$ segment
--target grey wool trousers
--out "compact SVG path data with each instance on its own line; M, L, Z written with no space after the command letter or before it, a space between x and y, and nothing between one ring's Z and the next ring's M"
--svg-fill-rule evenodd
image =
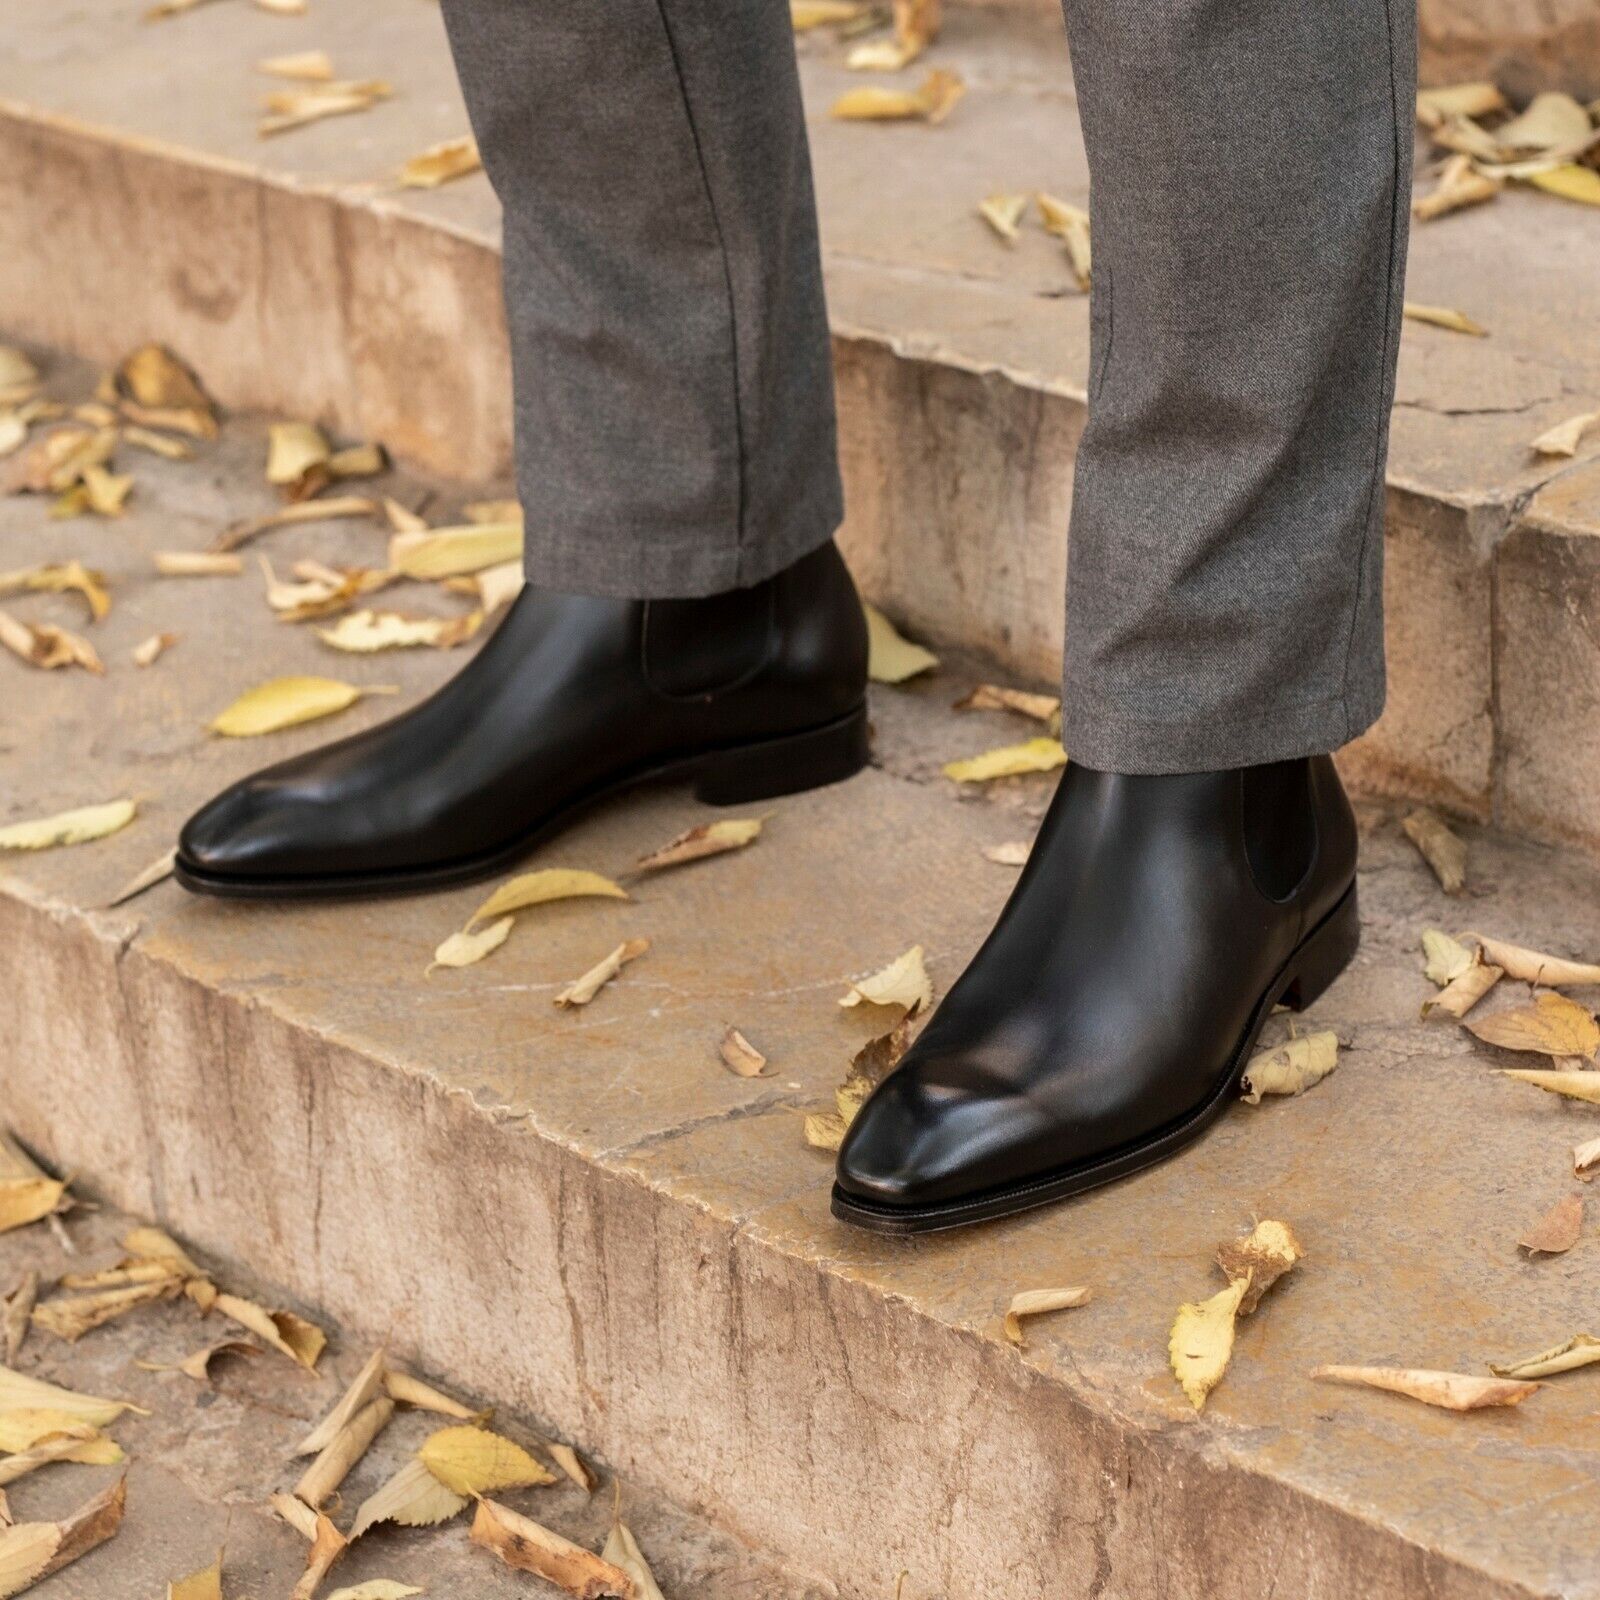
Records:
M1088 420L1075 463L1062 718L1072 757L1098 770L1154 773L1241 766L1332 750L1369 726L1383 706L1382 569L1383 474L1401 307L1410 179L1416 0L1064 0L1078 99L1091 170L1094 274ZM518 474L528 516L529 578L553 589L640 597L701 595L760 582L829 539L842 516L829 343L808 151L788 9L782 0L443 0L451 43L486 168L505 209L505 285L515 373Z

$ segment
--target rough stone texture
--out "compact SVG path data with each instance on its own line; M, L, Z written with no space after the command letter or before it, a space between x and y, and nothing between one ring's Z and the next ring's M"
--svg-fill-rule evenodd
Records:
M774 803L766 836L751 850L640 883L634 902L555 905L529 917L485 965L423 977L434 942L461 924L482 891L355 906L253 907L189 899L169 883L114 912L92 909L169 843L186 810L230 776L388 713L374 700L331 722L252 742L209 739L201 725L238 690L279 671L328 671L416 696L462 656L334 657L307 632L269 619L256 579L153 579L144 551L202 543L230 515L265 505L259 430L241 422L192 465L138 462L136 500L122 523L50 522L40 501L0 500L0 569L75 555L109 572L116 608L93 631L109 673L34 673L6 657L2 822L124 792L144 799L138 822L104 843L0 862L4 1115L25 1139L96 1192L274 1280L351 1330L583 1444L626 1478L855 1600L884 1600L907 1568L903 1600L1242 1599L1272 1590L1313 1600L1600 1598L1586 1503L1596 1475L1594 1370L1559 1379L1518 1412L1459 1417L1307 1379L1318 1360L1412 1363L1470 1371L1592 1328L1595 1226L1566 1258L1523 1261L1514 1239L1570 1187L1570 1146L1600 1128L1595 1112L1497 1077L1500 1058L1453 1026L1418 1022L1420 928L1473 926L1568 953L1600 954L1600 875L1577 858L1474 833L1470 900L1447 902L1385 811L1366 814L1364 950L1307 1023L1336 1028L1347 1045L1339 1071L1304 1099L1234 1112L1181 1160L1079 1202L977 1231L910 1244L863 1237L828 1218L829 1158L803 1146L799 1113L824 1103L875 1020L834 1004L846 981L920 941L943 988L982 936L1012 880L979 849L1032 831L1049 786L1018 782L963 801L937 773L940 762L1028 732L1009 717L948 711L971 677L959 668L875 699L877 766L850 785ZM1198 1419L1166 1372L1165 1333L1176 1305L1217 1288L1213 1245L1272 1214L1293 1222L1310 1255L1241 1332L1234 1370ZM537 859L615 872L706 813L668 789L588 819ZM998 1319L1016 1289L1089 1281L1093 1304L1032 1326L1022 1352L1004 1343ZM585 1012L557 1013L549 996L625 936L655 946ZM381 534L348 523L269 535L272 558L373 558ZM771 1077L740 1081L716 1063L715 1041L732 1022L771 1056ZM185 637L148 671L127 663L133 643L162 626ZM11 600L18 614L82 626L70 596Z
M363 1365L373 1346L327 1327L331 1342L312 1375L277 1354L217 1359L205 1387L174 1371L151 1371L140 1363L171 1367L201 1347L244 1332L218 1317L205 1318L187 1301L144 1308L68 1345L35 1328L22 1349L19 1370L78 1391L130 1400L151 1414L126 1414L109 1429L129 1457L125 1466L101 1468L62 1464L42 1469L8 1489L12 1512L19 1521L60 1517L127 1472L127 1513L117 1538L28 1592L42 1600L105 1600L112 1595L156 1598L169 1582L208 1566L224 1548L224 1593L230 1597L287 1595L305 1565L306 1542L266 1507L274 1490L291 1490L310 1459L293 1457L295 1447ZM787 1574L673 1505L623 1484L623 1514L670 1600L829 1600L834 1590ZM351 1547L323 1586L324 1594L377 1577L405 1582L432 1596L497 1600L555 1591L509 1569L467 1540L470 1514L426 1530L381 1524ZM70 1257L43 1224L0 1238L0 1281L8 1290L25 1268L37 1271L46 1287L58 1275L116 1263L121 1238L136 1219L101 1210L70 1216L65 1229L77 1253ZM591 1497L563 1476L555 1485L498 1493L495 1498L595 1550L609 1531L615 1487L601 1467L602 1480ZM346 1531L357 1508L434 1429L453 1425L448 1418L398 1410L326 1509ZM499 1410L493 1429L539 1454L549 1428ZM278 1307L285 1300L230 1268L218 1274L224 1287ZM477 1405L484 1399L456 1389L456 1397ZM450 1373L430 1375L450 1390Z

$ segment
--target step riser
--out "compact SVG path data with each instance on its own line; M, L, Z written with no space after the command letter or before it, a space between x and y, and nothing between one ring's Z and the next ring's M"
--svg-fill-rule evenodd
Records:
M1074 1600L1080 1596L1163 1594L1175 1600L1244 1600L1272 1589L1313 1600L1448 1592L1455 1600L1509 1600L1523 1593L1349 1520L1314 1497L1267 1489L1195 1447L1203 1431L1107 1422L1067 1398L994 1340L961 1337L788 1246L782 1232L761 1232L652 1188L650 1153L590 1164L516 1119L496 1119L421 1079L397 1093L396 1069L180 975L162 959L159 934L131 949L103 925L0 896L0 946L11 952L6 1099L17 1132L64 1168L95 1174L114 1203L159 1219L201 1248L293 1285L308 1303L452 1381L549 1421L644 1487L658 1487L782 1560L837 1583L845 1600L883 1600L907 1567L906 1600ZM756 1118L704 1129L704 1138L794 1138L789 1119Z
M230 163L201 161L0 106L0 209L13 242L0 249L0 298L11 332L108 362L137 340L159 337L187 354L227 406L319 418L354 436L382 438L400 456L448 476L480 481L506 473L510 460L509 380L497 253L480 242L367 205L267 180ZM1535 519L1504 539L1497 507L1463 510L1392 487L1388 503L1390 703L1383 721L1344 758L1352 782L1371 792L1435 801L1472 816L1600 853L1599 641L1581 623L1600 603L1593 538ZM896 353L880 339L842 335L835 341L848 517L841 539L866 590L918 633L990 655L1002 669L1045 683L1059 672L1072 464L1084 414L1078 399ZM307 292L307 284L339 284L337 295Z

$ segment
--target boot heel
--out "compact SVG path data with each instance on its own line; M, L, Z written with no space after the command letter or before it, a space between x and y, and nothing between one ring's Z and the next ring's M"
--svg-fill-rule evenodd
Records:
M707 757L696 776L695 795L704 803L721 806L744 804L835 783L854 775L866 765L869 757L867 713L864 705L837 722L805 732L769 740Z
M1302 945L1292 964L1294 975L1280 998L1293 1011L1302 1011L1321 996L1350 963L1359 947L1360 927L1356 886L1353 882L1339 903Z

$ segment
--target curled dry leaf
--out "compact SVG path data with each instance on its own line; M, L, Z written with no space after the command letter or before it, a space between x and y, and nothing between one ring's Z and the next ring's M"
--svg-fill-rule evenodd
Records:
M1581 1233L1583 1217L1583 1202L1580 1196L1566 1195L1517 1241L1519 1247L1533 1254L1563 1254L1576 1244Z
M375 1579L353 1586L341 1588L327 1595L326 1600L405 1600L424 1593L422 1589L393 1580Z
M1025 1340L1021 1319L1059 1310L1080 1307L1088 1303L1093 1293L1086 1285L1065 1288L1031 1290L1017 1293L1012 1299L1004 1316L1003 1328L1006 1338L1015 1345L1021 1346Z
M1463 1018L1494 986L1504 974L1503 969L1479 960L1465 972L1450 982L1440 994L1422 1004L1421 1015L1424 1020L1437 1011L1458 1019Z
M566 1476L588 1493L592 1493L598 1482L598 1478L572 1447L563 1443L550 1443L546 1448Z
M1240 1316L1253 1313L1262 1296L1304 1256L1304 1250L1291 1228L1281 1221L1263 1220L1247 1236L1218 1244L1216 1261L1231 1282L1245 1282L1247 1288L1238 1308Z
M222 1588L222 1555L220 1551L215 1561L209 1566L182 1579L169 1582L167 1589L167 1600L224 1600Z
M397 1403L463 1420L483 1420L483 1415L406 1371L391 1367L384 1370L384 1388Z
M318 638L333 648L352 653L370 653L397 648L428 647L439 649L454 648L474 637L485 619L481 609L458 617L413 617L394 612L379 612L363 609L345 615L333 628L316 630Z
M1500 967L1513 979L1551 989L1600 983L1600 966L1546 954L1474 933L1469 935L1479 943L1484 960Z
M148 1414L130 1403L71 1391L5 1368L0 1368L0 1413L26 1411L47 1412L86 1424L96 1429L109 1426L126 1412Z
M959 782L985 782L1000 778L1024 774L1049 772L1066 764L1067 756L1059 739L1040 737L1015 745L997 748L973 757L948 763L943 768L945 775Z
M1546 91L1537 95L1521 113L1496 127L1493 137L1507 156L1582 151L1595 141L1595 130L1586 109L1572 95L1557 91Z
M162 632L147 637L131 651L133 662L142 669L151 666L178 641L179 635L173 632Z
M1465 1024L1470 1032L1484 1042L1502 1048L1548 1055L1553 1057L1592 1060L1600 1049L1600 1029L1591 1013L1562 994L1547 991L1539 993L1531 1004L1503 1011Z
M602 988L618 975L624 965L644 954L650 947L649 939L633 939L618 945L615 949L581 977L561 989L554 997L554 1004L563 1008L582 1007L592 1001Z
M570 898L595 897L629 899L628 893L611 880L589 870L555 868L539 870L514 877L497 888L477 909L468 920L468 929L485 921L537 905Z
M444 1486L458 1494L474 1497L499 1490L556 1482L555 1475L533 1456L510 1440L480 1427L466 1425L439 1430L430 1436L417 1452L417 1457Z
M1445 893L1456 896L1464 889L1466 874L1466 846L1433 810L1424 807L1413 811L1403 819L1402 827L1434 873Z
M305 1470L295 1488L295 1494L309 1506L319 1509L338 1488L391 1418L396 1404L385 1394L379 1394L342 1424Z
M0 594L19 592L77 592L82 596L93 621L104 619L111 607L111 601L105 587L105 574L86 568L81 561L75 559L64 563L47 564L0 575Z
M867 623L869 647L868 676L872 681L887 684L898 684L922 673L937 669L939 662L935 655L901 635L889 618L876 607L864 602L863 611Z
M1181 1304L1169 1335L1169 1356L1175 1376L1196 1411L1202 1410L1208 1396L1224 1376L1232 1352L1237 1312L1249 1285L1247 1280L1237 1280L1204 1302Z
M1045 229L1063 241L1077 287L1085 294L1090 291L1092 277L1092 251L1089 212L1041 191L1035 197Z
M326 118L367 110L392 94L392 86L381 80L339 80L269 93L261 98L268 114L259 121L257 130L260 137L268 137Z
M144 1370L157 1372L176 1371L203 1386L209 1385L211 1378L210 1367L213 1362L232 1357L251 1359L259 1356L263 1353L260 1347L246 1340L226 1339L203 1347L173 1365L140 1360L135 1363Z
M120 1480L58 1522L18 1523L0 1530L0 1596L13 1596L69 1564L116 1535L124 1514L125 1480Z
M281 1310L268 1310L247 1299L219 1291L210 1302L217 1312L245 1327L269 1345L308 1370L315 1370L317 1361L326 1345L326 1337L318 1327L292 1312Z
M839 1000L840 1007L852 1007L865 1002L881 1006L901 1005L910 1015L931 1006L933 993L931 980L926 970L923 946L914 946L877 973L850 985L849 992Z
M1299 1095L1327 1076L1338 1064L1338 1037L1331 1031L1321 1031L1291 1039L1276 1047L1258 1052L1247 1064L1241 1080L1242 1098L1249 1104L1259 1104L1265 1095Z
M132 899L170 877L175 869L176 849L172 848L134 876L106 902L107 908L118 906Z
M1002 193L990 196L981 201L977 209L980 216L1000 237L1009 243L1014 243L1019 235L1019 227L1030 201L1028 193Z
M736 1075L746 1078L758 1077L767 1067L767 1058L735 1027L729 1026L719 1045L719 1055L725 1066Z
M310 422L286 421L269 425L268 454L265 472L268 483L291 490L302 484L317 469L325 466L332 454L331 444L320 428Z
M193 449L181 440L135 425L127 425L121 429L121 438L127 443L169 460L187 460L193 457Z
M59 1458L81 1464L108 1465L120 1463L124 1458L120 1447L113 1441L103 1437L97 1427L59 1411L18 1409L0 1413L0 1451L9 1454L31 1451L63 1435L70 1445Z
M869 14L871 8L867 0L791 0L790 11L793 30L798 33L826 26L834 26L854 22Z
M1445 987L1472 969L1476 959L1471 949L1440 930L1431 928L1424 930L1421 939L1425 960L1424 971L1429 980L1441 987Z
M1501 180L1484 175L1467 155L1455 155L1444 165L1434 189L1414 202L1413 211L1418 220L1433 220L1454 211L1493 199L1500 192Z
M989 684L980 684L967 695L953 704L953 709L960 711L970 710L1011 711L1058 728L1061 708L1060 699L1055 696Z
M1509 106L1499 88L1493 82L1475 81L1446 86L1419 90L1416 99L1418 121L1426 128L1435 129L1451 116L1463 115L1476 117L1509 110Z
M1432 306L1408 301L1404 303L1403 314L1408 319L1475 337L1487 337L1488 330L1461 312L1450 308Z
M601 1552L602 1560L609 1562L625 1573L633 1581L636 1600L665 1600L633 1534L620 1520L616 1520Z
M111 383L122 414L135 423L207 439L216 438L218 427L215 407L193 370L164 346L152 343L135 350L118 366Z
M1600 1104L1600 1072L1580 1069L1571 1070L1502 1069L1502 1075L1531 1084L1549 1092L1589 1103Z
M400 172L399 181L402 187L432 189L452 180L481 170L482 163L476 141L470 136L461 136L436 144L406 161Z
M983 847L982 853L985 858L994 864L1019 868L1025 865L1031 853L1031 844L1027 841L1009 841L996 845Z
M349 1541L323 1513L314 1513L315 1518L306 1568L291 1594L291 1600L312 1600L327 1573L343 1554Z
M638 1592L633 1579L621 1568L491 1499L481 1499L471 1529L471 1541L491 1551L509 1567L545 1578L579 1600L637 1600Z
M61 1430L52 1432L28 1448L15 1451L0 1460L0 1490L45 1465L65 1460L91 1464L116 1464L121 1458L121 1451L111 1444L112 1455L109 1461L90 1453L85 1442L97 1440L97 1431L85 1424L72 1424ZM111 1441L98 1441L107 1445Z
M37 1271L30 1268L23 1273L15 1286L0 1303L0 1338L3 1342L3 1359L6 1366L14 1365L18 1354L26 1338L31 1313L37 1298L39 1279Z
M385 1347L380 1346L363 1366L334 1407L323 1417L314 1429L299 1442L294 1451L297 1456L316 1455L325 1449L356 1416L375 1399L386 1392L385 1380L387 1356Z
M225 552L184 550L162 550L154 553L152 559L157 572L164 576L233 576L242 573L242 560L239 556Z
M1590 1181L1600 1170L1600 1135L1574 1147L1573 1154L1574 1175L1584 1181Z
M140 1307L173 1297L182 1292L183 1282L174 1275L165 1278L85 1295L59 1296L39 1305L33 1312L33 1323L69 1342L75 1342L85 1334Z
M75 809L44 818L0 827L0 850L34 850L92 842L118 832L134 819L137 808L134 801L124 799Z
M67 1189L66 1183L41 1175L0 1177L0 1234L25 1226L54 1214L60 1206Z
M725 819L692 828L679 835L664 846L639 860L635 865L635 871L645 873L683 864L743 848L753 843L760 836L763 825L761 819Z
M437 967L457 969L476 964L501 946L509 936L515 921L514 915L507 915L475 931L465 930L451 935L437 946L428 972Z
M336 77L331 57L324 50L308 50L262 59L256 63L257 70L265 75L281 77L292 81L315 82L329 82Z
M379 508L378 502L366 496L347 495L313 499L283 506L270 513L233 524L213 541L213 551L233 552L262 533L281 527L321 521L360 518L375 515Z
M1519 1404L1540 1388L1538 1383L1498 1378L1491 1379L1434 1370L1333 1364L1315 1367L1311 1374L1313 1378L1380 1389L1452 1411L1466 1411Z
M359 1507L349 1537L353 1541L377 1523L387 1521L410 1527L432 1526L457 1514L467 1503L467 1497L446 1487L421 1460L413 1456Z
M1503 1364L1490 1363L1490 1370L1499 1377L1526 1380L1541 1379L1600 1362L1600 1338L1581 1333L1550 1349Z
M389 542L388 565L410 578L428 580L473 573L522 558L524 534L521 520L495 523L470 523L459 526L395 534Z
M838 120L891 121L918 120L937 125L948 116L965 92L965 84L957 74L944 69L933 69L915 91L870 86L850 91L833 103L831 115Z
M1548 429L1533 440L1530 447L1535 453L1545 456L1570 458L1576 455L1583 436L1591 426L1600 421L1600 411L1591 411L1570 417Z
M30 665L46 670L54 670L71 666L79 666L97 675L103 674L104 667L97 653L88 641L66 629L50 624L27 624L0 610L0 644Z
M513 560L490 566L469 577L458 581L470 582L484 612L490 614L517 598L526 582L521 560Z
M398 693L394 687L361 687L317 676L293 676L271 679L240 696L209 724L212 731L230 737L254 737L335 714L369 695Z

